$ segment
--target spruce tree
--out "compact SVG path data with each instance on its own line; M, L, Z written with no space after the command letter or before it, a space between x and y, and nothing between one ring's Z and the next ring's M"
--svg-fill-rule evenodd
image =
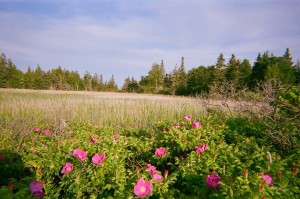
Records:
M290 67L294 66L293 65L292 56L291 58L290 50L291 49L287 48L283 56L288 64L289 64Z
M7 85L7 80L8 76L6 68L7 63L5 62L7 62L6 57L4 53L3 52L0 56L0 86L1 88L5 88Z
M270 65L270 59L267 50L267 52L264 53L263 56L259 53L252 69L250 81L250 87L253 88L258 84L265 81L266 74L268 66Z
M249 83L252 67L249 60L248 59L244 59L240 66L240 70L238 71L240 71L239 82L239 87L241 88L247 86Z
M239 67L240 69L240 61L236 59L235 55L233 53L230 59L227 67L225 71L226 79L228 82L232 84L237 86L240 76Z
M181 62L181 64L178 70L178 86L176 87L186 87L187 83L187 74L185 70L184 59L184 57L182 57Z
M171 75L172 83L172 88L175 92L176 87L179 85L179 72L177 66L177 64L176 64L173 70Z
M216 85L217 86L221 84L225 81L225 70L226 66L225 59L223 53L221 53L217 59L217 62L215 66L214 74L213 78L215 86Z

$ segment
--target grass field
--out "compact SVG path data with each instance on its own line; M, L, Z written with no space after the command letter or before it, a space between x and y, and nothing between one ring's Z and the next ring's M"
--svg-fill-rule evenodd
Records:
M147 126L157 121L164 120L172 121L180 119L185 114L201 116L206 112L206 108L201 100L193 98L156 95L98 92L50 91L23 90L9 89L0 89L0 109L1 127L9 127L19 126L19 128L33 127L41 123L47 123L52 125L56 125L63 120L70 122L88 122L96 126L100 126L131 125Z

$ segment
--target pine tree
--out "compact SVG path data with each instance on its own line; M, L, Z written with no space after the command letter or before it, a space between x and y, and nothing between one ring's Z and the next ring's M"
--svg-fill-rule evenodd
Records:
M117 85L116 84L114 79L114 75L112 75L107 84L107 87L108 91L117 91L118 89Z
M182 57L181 62L181 64L178 70L178 86L176 87L186 87L187 83L187 74L185 70L184 59L184 57Z
M175 91L176 88L179 84L179 72L176 64L173 70L171 75L172 85L173 90Z
M11 59L8 59L6 69L6 87L13 88L22 88L23 85L21 84L23 77L23 73L19 70L16 67L12 62Z
M8 76L6 68L7 63L5 62L7 62L6 57L4 53L3 52L0 56L0 87L3 88L7 87Z
M165 74L165 76L163 80L163 86L164 90L168 90L172 89L172 75L170 74Z
M300 61L298 58L297 63L294 67L295 79L295 84L296 84L300 85Z
M235 55L233 53L229 61L227 69L225 70L226 80L232 84L237 86L240 76L239 71L240 65L240 61L236 59Z
M270 64L270 59L267 50L267 52L264 53L263 56L259 53L255 63L254 62L254 66L253 66L250 78L250 87L253 88L259 83L264 82L265 82L265 80L267 69Z
M218 85L222 84L225 80L225 67L226 69L225 59L223 53L221 53L217 59L217 62L215 66L215 70L213 79L214 79L214 84L218 86Z
M129 89L130 79L128 76L124 81L124 83L121 89L123 92L129 92Z
M238 71L240 71L239 82L239 87L241 88L247 86L249 83L252 67L249 60L248 59L244 59L240 66L240 70Z
M160 70L162 74L162 77L166 76L165 75L165 70L164 61L162 60L161 59Z
M35 69L34 73L32 74L33 80L33 89L48 89L48 85L45 79L45 77L43 73L44 73L38 64L37 67Z
M291 65L292 61L286 57L285 56L281 57L272 56L269 60L269 64L267 70L266 69L265 81L271 82L273 81L278 82L278 81L282 83L287 85L291 85L294 84L296 79L294 71L295 71L293 66Z
M290 49L288 48L287 48L283 57L284 57L286 61L289 65L291 68L293 65L293 63L292 58L290 53Z
M33 73L30 67L30 65L27 69L26 73L24 75L24 88L27 89L33 89L34 85L34 82Z
M88 71L86 71L84 75L84 78L85 90L90 91L94 90L93 89L92 82L92 77Z
M139 86L136 80L132 77L129 83L128 88L128 92L138 92L139 88Z

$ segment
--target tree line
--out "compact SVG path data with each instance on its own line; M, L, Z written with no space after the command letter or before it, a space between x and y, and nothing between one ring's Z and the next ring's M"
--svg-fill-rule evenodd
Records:
M253 67L248 59L240 60L233 53L227 63L222 52L218 57L215 64L210 66L201 66L192 69L186 72L184 56L181 59L181 63L179 67L176 65L172 71L167 74L164 63L162 59L160 64L156 63L153 64L147 75L141 77L139 81L130 76L126 78L120 91L115 82L113 74L109 81L104 81L102 75L97 73L92 75L88 72L84 73L82 78L77 71L71 71L58 67L48 71L43 71L38 64L34 70L30 66L25 73L16 68L11 59L7 59L3 52L0 57L0 87L5 88L45 89L62 90L112 91L132 92L141 93L153 93L183 95L193 95L209 93L212 87L217 88L227 84L233 85L237 90L245 88L254 89L260 82L278 81L287 85L300 85L300 66L299 59L296 64L293 61L288 47L282 56L276 56L267 51L262 54L259 53Z
M126 77L122 90L126 92L135 92L156 93L182 95L192 95L205 94L209 93L212 87L216 88L220 88L225 85L231 85L237 90L246 88L253 89L260 83L274 81L287 85L300 85L300 65L299 60L294 65L289 48L287 48L283 56L276 56L267 51L262 54L259 53L253 67L248 59L240 60L233 53L227 63L222 52L218 57L215 65L207 66L201 66L194 68L187 72L185 69L184 57L182 57L180 67L175 66L174 70L166 74L163 59L160 64L154 63L149 71L147 76L142 76L139 82L133 78Z
M0 57L0 88L16 88L33 89L70 90L83 91L81 90L94 91L117 91L118 89L113 74L109 81L104 81L102 75L97 73L92 76L89 72L85 72L82 78L77 71L71 71L61 68L60 66L54 69L47 71L43 71L38 64L35 69L28 67L27 71L24 73L18 69L16 67L10 59L6 59L5 53L2 53Z

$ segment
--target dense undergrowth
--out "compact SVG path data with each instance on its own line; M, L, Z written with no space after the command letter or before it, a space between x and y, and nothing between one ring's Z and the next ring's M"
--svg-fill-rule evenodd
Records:
M97 127L88 122L79 123L70 121L67 126L58 129L45 123L40 123L29 133L18 139L12 140L10 130L0 134L0 144L2 148L0 152L0 198L32 198L36 197L53 198L133 198L138 197L161 198L299 198L300 192L300 175L298 171L300 166L299 130L298 126L300 97L298 88L291 88L281 92L272 106L274 114L264 118L235 116L229 117L216 113L200 116L186 116L178 121L159 121L148 127L127 126L103 127Z
M88 124L70 124L69 128L60 133L52 133L50 129L33 129L32 135L23 139L18 154L5 142L8 138L2 135L1 140L1 186L0 193L3 198L30 198L32 194L29 189L29 183L36 180L43 183L44 198L135 198L134 187L137 181L142 178L151 182L152 190L149 194L149 198L289 198L296 198L300 195L299 185L300 181L298 172L300 161L300 149L295 149L287 154L283 154L270 144L270 140L262 135L260 131L260 126L240 118L232 118L222 122L212 117L196 118L189 120L183 120L176 123L168 122L158 122L153 129L144 129L132 127L125 128L117 127L113 129L98 128ZM218 188L214 190L208 187L205 179L214 172L222 179ZM162 181L156 181L147 168L147 164L157 167L155 172L162 177ZM105 160L99 165L92 162L94 155L105 153ZM80 159L74 154L74 150L79 148L86 152L88 157ZM72 172L62 174L62 170L66 163L73 164ZM155 151L161 147L166 148L166 154L162 156L155 155ZM271 176L274 183L268 184L264 179L262 174ZM196 147L201 147L205 143L206 150L197 152ZM201 126L194 126L192 120L201 121Z

